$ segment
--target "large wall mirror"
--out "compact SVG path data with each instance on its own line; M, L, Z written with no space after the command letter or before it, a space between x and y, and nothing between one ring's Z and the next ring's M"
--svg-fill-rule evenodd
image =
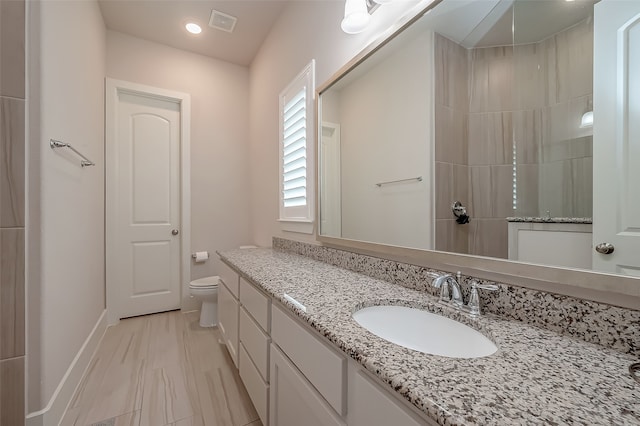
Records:
M633 93L640 70L640 2L615 0L515 0L443 0L324 85L319 91L319 239L348 246L364 242L384 246L462 254L464 258L500 259L496 265L519 263L552 266L554 270L593 271L620 276L618 289L627 295L640 296L640 194L632 187L640 178L633 165L640 162L640 131L638 127L640 100L620 92ZM608 65L594 68L594 46L599 44L601 52L613 51ZM588 275L561 274L570 285ZM607 275L593 274L594 289ZM629 49L615 52L622 39ZM622 97L599 95L610 91ZM519 270L512 264L505 271Z

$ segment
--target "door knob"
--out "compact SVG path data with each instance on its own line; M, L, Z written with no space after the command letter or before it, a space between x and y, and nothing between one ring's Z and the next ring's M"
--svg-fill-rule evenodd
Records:
M610 254L614 252L614 247L612 244L608 243L601 243L597 245L596 245L595 249L598 253L605 254Z
M174 236L179 234L179 230L177 229L173 229L171 232L172 236L173 234Z

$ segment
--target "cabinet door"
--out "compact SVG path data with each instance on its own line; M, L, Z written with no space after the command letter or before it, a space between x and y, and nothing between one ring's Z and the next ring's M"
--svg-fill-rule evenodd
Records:
M238 333L239 311L239 304L224 284L218 286L218 325L227 348L236 367L238 366Z
M320 426L347 425L342 420L315 390L313 387L277 347L272 343L270 353L270 426Z
M382 389L380 384L376 383L357 365L350 363L349 368L349 377L348 390L349 394L348 409L348 420L350 426L390 425L397 426L407 426L438 425L435 421L426 420L411 412L410 408L404 406L391 395L389 391Z

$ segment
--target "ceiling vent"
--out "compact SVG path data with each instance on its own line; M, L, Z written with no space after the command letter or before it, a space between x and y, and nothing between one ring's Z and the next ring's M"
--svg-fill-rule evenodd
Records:
M231 33L234 29L237 21L236 17L223 13L212 8L209 24L210 27L227 32Z

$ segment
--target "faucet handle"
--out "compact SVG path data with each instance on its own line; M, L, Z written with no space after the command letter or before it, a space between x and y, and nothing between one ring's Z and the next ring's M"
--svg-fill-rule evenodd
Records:
M472 290L475 288L477 292L477 289L481 289L491 291L495 291L499 290L499 286L492 284L482 284L478 283L475 279L471 283Z
M472 316L479 316L481 313L480 303L478 289L481 289L491 291L496 291L500 288L496 285L490 284L480 284L475 280L471 280L471 290L469 300L467 306L468 313Z

